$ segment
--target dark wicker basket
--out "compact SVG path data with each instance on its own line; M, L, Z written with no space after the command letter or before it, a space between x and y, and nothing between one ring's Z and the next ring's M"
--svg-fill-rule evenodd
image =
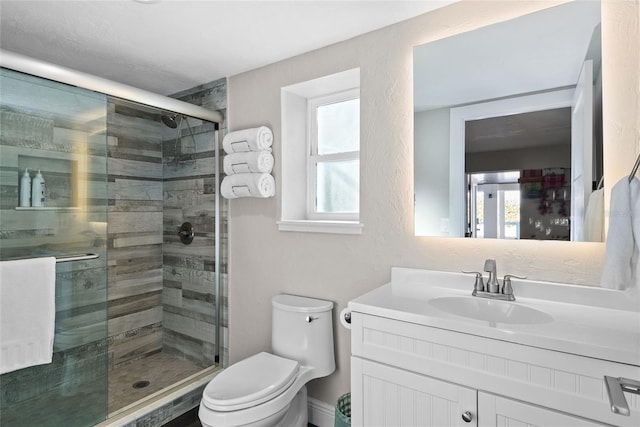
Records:
M347 393L339 397L336 405L335 412L335 422L334 427L351 427L351 393Z

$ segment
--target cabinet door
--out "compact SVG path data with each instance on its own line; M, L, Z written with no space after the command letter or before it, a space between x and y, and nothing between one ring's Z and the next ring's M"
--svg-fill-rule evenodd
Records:
M353 426L380 427L409 427L414 426L424 427L477 426L476 390L468 388L356 357L351 357L352 378L351 413ZM463 420L463 414L467 421Z
M587 427L604 426L607 424L601 424L581 418L573 416L542 407L532 405L483 392L478 392L478 411L479 415L478 422L479 427Z

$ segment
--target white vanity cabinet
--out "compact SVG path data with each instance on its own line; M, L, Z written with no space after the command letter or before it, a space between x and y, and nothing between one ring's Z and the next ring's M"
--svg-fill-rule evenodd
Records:
M352 395L352 425L357 426L469 426L488 427L525 426L529 427L538 426L587 427L604 425L556 411L469 388L353 356L352 363L352 373L356 386Z
M551 426L574 427L586 427L606 425L549 409L506 398L488 393L482 392L478 392L478 404L479 412L482 416L478 425L482 427L497 426L501 427L512 426L540 427Z
M360 312L352 311L351 405L352 425L365 427L444 426L526 426L557 427L614 425L636 427L640 425L640 396L625 393L631 410L630 417L611 413L603 379L604 375L634 378L640 377L640 367L525 345Z
M476 390L364 359L353 357L351 365L352 371L352 398L351 403L352 425L357 426L477 426L476 407L477 394ZM462 414L468 417L469 423L463 421Z

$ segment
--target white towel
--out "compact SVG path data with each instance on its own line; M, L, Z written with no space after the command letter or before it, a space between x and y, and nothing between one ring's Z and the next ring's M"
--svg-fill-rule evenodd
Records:
M253 151L261 151L270 148L273 142L273 135L271 130L265 126L259 126L261 127L247 129L231 132L225 135L223 142L223 148L226 154Z
M262 150L264 151L259 151L239 153L234 153L224 156L223 163L223 167L225 175L230 175L240 173L269 173L272 171L274 163L274 158L270 151Z
M273 176L265 173L261 174L249 173L245 174L237 174L226 176L221 183L221 195L227 199L232 199L242 197L258 197L265 198L275 196L275 182Z
M592 192L589 197L584 222L584 228L585 226L584 235L585 241L596 242L600 242L604 241L604 189L599 189Z
M601 287L623 290L636 286L639 278L637 271L639 251L638 244L640 240L640 182L635 177L629 184L628 177L624 177L612 187L609 220L609 227L606 240L606 249L605 262L601 279Z
M52 359L55 321L55 257L50 257L0 262L0 374L36 365L51 363Z
M634 243L633 253L631 259L631 282L629 288L633 288L637 291L640 291L640 182L635 176L630 185L630 189L631 199L630 197L632 227Z

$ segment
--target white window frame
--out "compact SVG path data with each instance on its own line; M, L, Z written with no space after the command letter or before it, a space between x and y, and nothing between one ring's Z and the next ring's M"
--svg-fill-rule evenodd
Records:
M322 96L308 99L307 106L307 140L308 144L307 175L307 204L307 220L331 220L358 221L359 217L359 199L358 202L358 211L354 212L316 212L317 167L318 163L324 163L351 160L357 160L359 165L360 153L360 135L358 135L358 151L353 151L336 153L321 155L318 154L318 134L317 111L319 107L357 99L359 101L360 97L360 93L359 89L353 89ZM358 200L359 198L359 188L358 190Z
M322 97L351 90L360 92L360 68L353 68L313 79L281 87L281 147L279 159L280 167L279 186L280 194L275 196L280 199L278 230L286 232L326 233L348 235L359 235L363 233L364 225L359 214L355 220L309 219L307 215L307 161L309 156L308 125L308 103L310 99ZM359 209L362 205L358 201Z

